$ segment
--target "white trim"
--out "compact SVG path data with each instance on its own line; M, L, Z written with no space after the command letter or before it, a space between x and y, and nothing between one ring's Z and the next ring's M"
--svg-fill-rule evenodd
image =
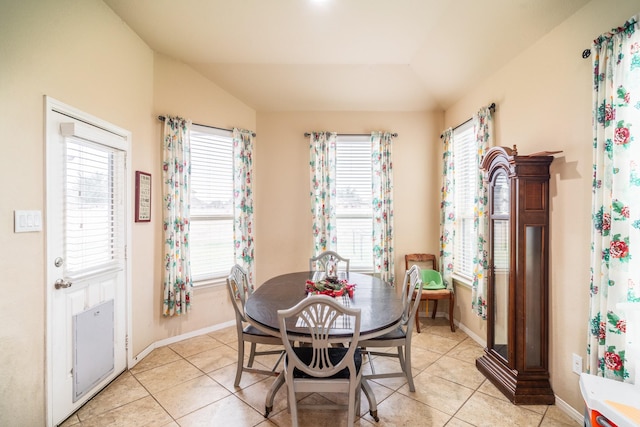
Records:
M556 399L555 405L563 412L568 416L573 419L581 425L583 424L584 420L584 415L572 407L556 395L555 396L555 401Z
M44 94L44 135L45 147L49 146L50 140L49 125L52 113L59 113L82 122L94 125L120 138L119 147L125 154L125 181L124 186L127 196L124 201L126 218L125 225L125 251L131 247L132 239L130 224L133 218L133 205L129 202L132 191L132 178L129 172L129 162L131 158L132 132L70 106ZM51 378L53 369L52 362L52 346L51 339L53 335L52 326L52 300L51 296L52 288L49 284L50 280L49 273L45 272L46 321L45 378L44 377L45 389L46 423L48 427L53 426L53 408L51 402L53 384ZM130 256L127 254L124 265L125 271L125 299L126 335L125 339L128 344L127 352L127 367L133 361L131 344L133 335L132 320L132 273ZM45 212L44 223L45 257L47 261L51 243L47 239L47 214L48 207L47 195L49 191L47 182L45 186ZM45 150L45 164L49 165L47 150ZM45 168L45 177L47 177L47 172Z
M235 320L231 320L226 322L183 334L171 337L152 343L132 359L129 369L133 368L136 364L154 350L154 349L162 347L187 339L220 330L235 325Z

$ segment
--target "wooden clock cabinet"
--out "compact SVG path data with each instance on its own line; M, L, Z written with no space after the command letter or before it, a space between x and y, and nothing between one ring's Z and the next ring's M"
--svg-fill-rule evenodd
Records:
M494 147L488 150L481 165L488 188L488 224L489 264L487 274L487 346L482 357L477 359L476 366L506 397L516 404L554 404L554 394L550 386L548 365L549 307L548 265L549 243L549 170L553 157L549 155L519 156L515 145L513 149L505 147Z

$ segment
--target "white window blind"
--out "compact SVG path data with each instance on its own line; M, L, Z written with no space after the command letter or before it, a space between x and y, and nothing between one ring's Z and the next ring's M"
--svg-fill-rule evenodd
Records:
M190 231L191 255L191 267L194 283L227 276L234 262L233 233L233 144L231 132L193 125L190 133L191 149L191 223Z
M84 275L109 271L123 268L124 255L123 251L125 226L123 197L124 185L120 177L124 176L125 158L124 152L113 148L74 137L65 137L64 146L66 159L63 173L64 197L63 203L65 275L70 278L79 277Z
M478 166L476 160L476 147L472 121L470 121L455 129L453 133L454 168L455 188L454 192L455 204L455 215L456 219L455 228L454 255L454 272L464 277L471 278L473 274L473 260L477 246L477 240L474 228L474 198L477 184Z
M372 154L370 136L338 136L336 142L336 190L337 194L336 213L337 252L342 256L350 259L350 269L356 271L373 271L373 252L372 235L373 231L372 192Z

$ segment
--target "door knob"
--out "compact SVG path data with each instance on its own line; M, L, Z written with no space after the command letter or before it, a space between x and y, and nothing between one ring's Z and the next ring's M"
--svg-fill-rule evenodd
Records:
M71 287L72 283L73 282L65 281L64 279L60 278L61 279L56 280L54 286L55 284L55 289L58 289Z

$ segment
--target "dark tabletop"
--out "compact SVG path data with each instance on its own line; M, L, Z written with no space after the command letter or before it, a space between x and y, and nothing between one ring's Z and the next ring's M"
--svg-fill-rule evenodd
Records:
M368 275L350 272L344 276L349 282L356 285L353 298L349 299L349 307L361 309L361 334L364 339L379 335L395 325L401 320L402 312L402 301L395 289L379 279ZM268 280L254 291L247 301L245 307L245 313L254 325L267 330L272 330L275 335L279 335L277 310L290 308L306 297L305 288L305 282L312 277L312 273L307 271L281 275Z

